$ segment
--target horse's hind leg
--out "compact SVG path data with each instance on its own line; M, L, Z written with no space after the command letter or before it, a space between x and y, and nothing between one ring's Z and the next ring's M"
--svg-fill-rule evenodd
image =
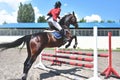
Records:
M28 56L25 62L24 63L24 67L23 71L24 75L23 74L22 80L26 80L28 72L32 65L36 59L38 55L42 50L42 49L35 52L37 53L32 54L30 46L29 42L30 44L30 41L28 41L27 44L27 48Z
M24 75L22 78L22 80L26 80L27 76L27 71L25 71L27 67L27 64L29 64L29 61L31 57L31 53L29 45L29 40L27 43L27 50L28 54L27 58L24 63L24 67L23 71Z
M33 55L31 55L31 57L27 59L25 63L24 64L24 73L23 71L24 75L24 77L23 75L22 80L26 80L28 72L32 65L35 61L37 57L41 51L40 49L40 51Z
M27 58L24 64L24 68L23 72L24 74L22 78L22 80L26 80L29 68L30 68L30 59L32 58L28 57L30 58Z

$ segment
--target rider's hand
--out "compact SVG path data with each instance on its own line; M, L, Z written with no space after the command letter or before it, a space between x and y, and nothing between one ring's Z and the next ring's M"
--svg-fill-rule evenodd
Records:
M58 19L60 19L60 16L58 16Z
M53 20L57 22L56 18L55 20L54 18Z
M44 19L48 20L52 17L48 16L45 16L47 17Z

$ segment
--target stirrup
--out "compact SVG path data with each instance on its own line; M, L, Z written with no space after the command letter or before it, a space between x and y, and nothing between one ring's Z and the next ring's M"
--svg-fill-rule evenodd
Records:
M62 36L66 36L66 34L64 30L65 29L63 29L59 31Z

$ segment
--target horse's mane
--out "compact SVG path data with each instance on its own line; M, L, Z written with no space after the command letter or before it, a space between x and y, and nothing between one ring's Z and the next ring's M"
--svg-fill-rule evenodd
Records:
M64 22L67 16L71 15L71 13L69 13L65 15L60 19L59 24L62 24L60 25L64 24Z

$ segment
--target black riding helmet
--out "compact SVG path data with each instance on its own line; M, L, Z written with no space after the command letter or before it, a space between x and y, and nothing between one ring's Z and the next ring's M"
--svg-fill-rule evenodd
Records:
M55 4L55 8L61 7L61 2L59 1L58 0Z

